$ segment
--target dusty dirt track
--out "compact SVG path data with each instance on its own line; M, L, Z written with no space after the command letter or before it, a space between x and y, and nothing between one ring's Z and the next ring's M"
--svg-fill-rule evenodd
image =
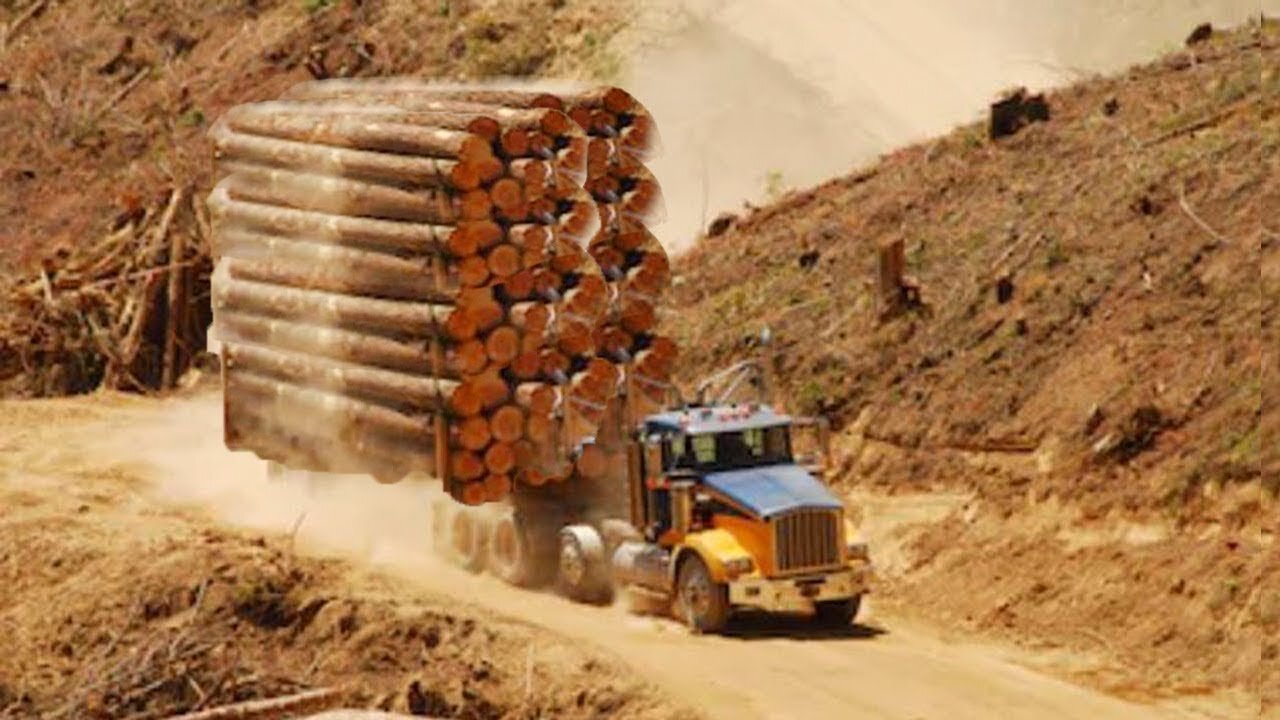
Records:
M427 551L426 511L407 499L427 500L429 490L369 486L355 493L311 497L267 487L255 460L220 449L218 397L209 395L161 402L114 396L0 405L0 532L40 516L47 536L19 538L31 553L8 573L43 573L43 582L18 582L0 596L0 621L15 622L14 608L28 607L57 583L65 548L110 533L97 552L119 551L130 533L142 541L160 534L174 539L212 533L224 542L253 544L217 524L248 525L272 535L290 534L303 554L346 556L318 575L339 578L323 588L330 600L374 597L400 611L425 607L474 619L492 630L482 651L519 695L526 653L555 678L535 691L549 703L573 689L622 697L621 705L578 708L572 716L680 717L686 703L715 718L1129 718L1202 717L1186 707L1149 707L1125 702L1029 671L1002 650L950 641L936 630L870 609L863 623L839 635L815 635L802 624L747 618L727 637L694 637L666 620L629 615L621 609L577 606L552 595L517 590L442 564ZM57 662L30 656L16 666L0 664L0 684L10 692L36 684L36 667L45 672ZM289 653L328 654L325 637L303 634L284 644L260 672L289 668ZM353 655L350 668L326 663L328 676L361 678L368 660ZM22 647L33 653L52 644L37 635L45 626L31 622ZM385 688L363 688L352 697L371 704ZM525 717L499 700L497 717ZM673 702L664 701L637 677L657 685ZM515 617L539 627L529 630L504 618ZM382 580L366 577L369 567L384 571ZM80 520L57 517L64 506Z

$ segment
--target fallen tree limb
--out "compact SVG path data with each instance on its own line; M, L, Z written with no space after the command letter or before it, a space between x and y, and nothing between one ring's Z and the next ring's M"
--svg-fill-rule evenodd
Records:
M332 689L318 689L281 697L233 704L178 716L172 716L167 720L285 720L303 713L311 713L330 709L337 705L340 698L339 691Z
M0 51L6 50L10 40L15 37L19 30L36 15L48 4L48 0L35 0L11 23L6 27L2 36L0 36Z

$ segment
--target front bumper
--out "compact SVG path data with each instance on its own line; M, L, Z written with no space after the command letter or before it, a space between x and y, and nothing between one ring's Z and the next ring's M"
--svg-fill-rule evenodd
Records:
M867 593L871 570L867 564L852 564L844 568L829 571L784 578L742 577L728 583L730 605L753 608L769 612L790 613L812 613L816 602L843 600Z

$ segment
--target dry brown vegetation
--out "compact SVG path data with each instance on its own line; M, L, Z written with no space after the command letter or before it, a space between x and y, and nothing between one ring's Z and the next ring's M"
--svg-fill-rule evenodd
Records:
M668 325L683 347L685 379L746 353L748 336L767 323L777 334L785 395L796 410L829 413L844 430L841 477L844 483L898 492L949 488L974 492L970 507L914 536L912 568L888 581L887 595L903 605L977 629L1043 644L1094 649L1115 666L1094 680L1122 692L1257 689L1264 656L1272 666L1277 653L1274 599L1259 586L1273 546L1276 494L1280 486L1280 410L1268 388L1276 388L1277 295L1280 291L1280 230L1265 209L1280 207L1280 24L1272 20L1228 32L1117 76L1087 80L1048 95L1052 118L993 142L980 124L887 155L871 167L748 213L722 234L704 239L678 261L677 308ZM921 283L924 306L882 322L876 308L876 246L899 237L906 242L907 272ZM1125 540L1115 532L1081 544L1064 539L1069 532L1123 523L1157 528L1156 537Z

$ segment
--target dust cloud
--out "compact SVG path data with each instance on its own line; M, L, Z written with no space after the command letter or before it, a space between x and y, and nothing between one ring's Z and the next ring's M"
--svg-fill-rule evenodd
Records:
M95 450L96 456L144 465L139 473L152 481L151 496L163 503L209 512L227 525L274 534L293 534L295 543L312 551L346 557L375 565L420 569L425 565L444 564L443 558L433 555L432 508L452 502L436 482L412 476L397 484L381 485L368 476L327 474L312 482L305 473L289 471L282 477L269 478L267 463L248 451L230 451L223 445L222 406L220 393L167 401L162 408L150 408L123 427L114 427Z
M772 191L811 185L848 172L887 151L980 118L987 103L1004 88L1022 84L1033 89L1063 85L1087 74L1112 71L1179 47L1192 26L1207 20L1221 27L1241 24L1260 11L1258 0L952 0L948 1L806 0L801 4L762 0L669 0L646 3L634 26L620 38L620 46L633 60L622 83L653 111L663 135L662 154L649 164L664 186L669 220L655 230L670 252L686 248L715 214L740 209L744 201L761 202ZM1280 0L1264 0L1265 9L1280 11Z

